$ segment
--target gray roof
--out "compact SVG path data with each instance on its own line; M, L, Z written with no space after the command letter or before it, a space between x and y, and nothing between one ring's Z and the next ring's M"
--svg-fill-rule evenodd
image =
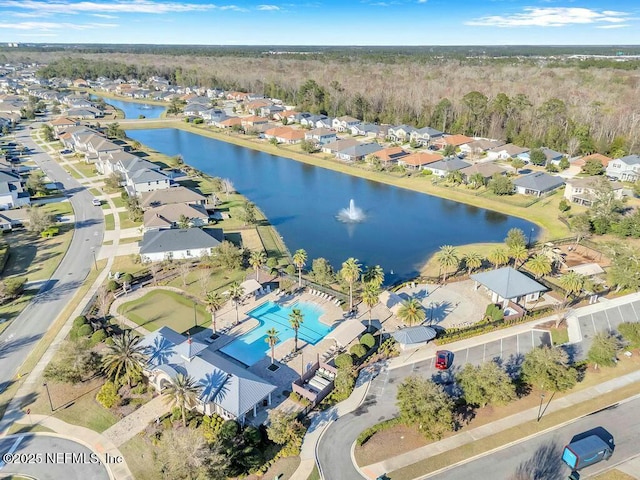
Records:
M548 160L559 159L565 155L561 153L553 150L546 147L542 147L540 150L544 153L547 159Z
M471 164L467 162L456 157L446 158L442 160L437 161L427 165L428 170L441 170L450 172L451 171L461 170L462 169L470 166Z
M140 242L140 254L160 253L186 250L188 249L216 248L221 242L222 229L210 229L204 230L197 228L191 228L189 229L177 229L153 231L148 231L144 233L143 238Z
M130 172L129 178L135 183L145 183L159 181L164 181L170 179L167 176L157 171L148 169L140 169L142 170L137 170L132 173Z
M416 133L423 134L428 134L431 138L438 137L443 135L443 132L442 132L430 127L422 127L424 128L416 129L415 131Z
M402 328L392 333L392 337L398 342L405 345L426 342L435 338L437 333L433 328L426 326L416 326L414 327Z
M21 180L19 175L13 172L5 170L0 170L0 182L20 182L20 179Z
M341 155L348 155L354 157L366 156L367 155L378 151L382 149L379 144L375 143L366 143L352 146L338 152Z
M628 165L633 165L640 164L640 156L633 154L635 155L630 155L616 159L623 162Z
M564 185L564 180L559 177L550 175L544 172L535 172L516 179L512 182L516 187L521 187L536 191L542 192L549 191Z
M194 191L182 186L180 186L167 189L157 190L150 192L145 192L141 194L140 205L144 208L155 206L179 203L201 202L206 200L206 197Z
M471 275L471 278L505 299L511 299L537 292L541 292L547 290L545 286L537 282L526 275L510 267L505 267Z
M158 170L161 168L157 164L144 160L134 155L132 159L131 157L121 160L120 162L124 170L130 173L137 170L147 169L152 170Z
M149 358L147 370L162 370L170 376L181 373L191 376L201 388L200 400L217 404L238 418L249 411L276 389L276 387L245 369L230 362L214 352L205 344L183 336L167 327L162 328L145 336L140 345L144 347Z

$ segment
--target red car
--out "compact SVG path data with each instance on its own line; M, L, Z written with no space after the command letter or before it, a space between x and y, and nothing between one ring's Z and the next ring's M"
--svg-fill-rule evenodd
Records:
M445 350L441 350L436 352L436 358L435 367L440 370L445 370L449 369L452 363L453 359L453 353L449 351Z

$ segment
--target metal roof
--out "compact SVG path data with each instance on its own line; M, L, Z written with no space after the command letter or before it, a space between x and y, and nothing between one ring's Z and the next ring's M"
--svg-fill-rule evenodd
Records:
M360 334L366 330L365 325L356 320L345 320L326 336L332 339L341 346L345 347Z
M510 299L533 293L548 290L545 286L539 283L511 267L505 267L471 275L471 278L505 299Z
M390 335L398 342L405 345L427 342L435 338L437 334L436 330L431 327L425 326L417 326L413 327L408 327L397 330Z

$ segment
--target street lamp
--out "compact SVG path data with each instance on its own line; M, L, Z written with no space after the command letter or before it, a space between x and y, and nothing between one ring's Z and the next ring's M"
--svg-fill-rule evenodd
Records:
M95 251L95 247L92 247L91 250L93 255L94 263L94 267L96 271L98 270L97 263L97 261Z
M546 395L542 394L540 396L540 402L538 415L537 419L538 423L541 419L542 415L542 406L545 396Z
M51 412L53 412L54 411L52 401L48 387L48 385L47 383L43 383L44 388L45 387L50 406Z

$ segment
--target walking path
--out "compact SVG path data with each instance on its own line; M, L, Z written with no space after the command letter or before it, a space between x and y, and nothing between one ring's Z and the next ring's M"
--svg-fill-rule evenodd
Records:
M142 431L152 422L157 420L167 412L168 408L164 398L159 395L113 425L101 434L118 447L129 440Z

